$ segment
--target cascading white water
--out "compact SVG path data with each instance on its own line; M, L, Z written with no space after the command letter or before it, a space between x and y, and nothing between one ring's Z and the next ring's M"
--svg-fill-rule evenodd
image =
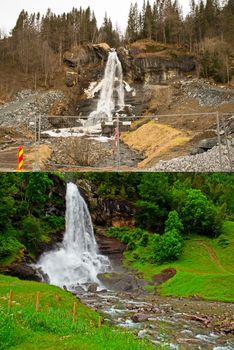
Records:
M56 285L62 287L65 285L68 289L73 289L75 285L80 285L88 283L96 283L100 285L97 275L111 270L111 265L109 259L103 255L99 254L97 245L94 234L92 222L87 206L76 185L72 183L67 184L66 203L66 230L61 248L57 250L46 253L42 255L37 265L43 272L44 274L48 275L50 284Z
M117 54L115 51L109 52L109 54L102 83L102 87L96 111L92 112L89 117L87 124L90 125L94 125L100 123L101 120L108 121L112 121L113 112L119 110L124 107L124 92L123 75L122 66Z

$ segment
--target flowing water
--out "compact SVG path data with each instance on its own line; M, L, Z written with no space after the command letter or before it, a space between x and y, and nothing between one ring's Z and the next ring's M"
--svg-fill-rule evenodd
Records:
M116 112L124 107L124 90L123 75L122 66L117 54L115 51L109 52L109 54L102 83L102 87L96 111L92 112L89 117L87 124L90 125L94 125L100 123L102 120L111 122L112 120L113 113Z
M186 350L234 350L234 336L223 332L216 332L211 328L205 326L199 322L192 320L185 316L184 312L188 312L196 315L199 312L209 312L212 308L214 313L230 312L231 315L234 309L234 305L230 304L201 301L194 301L178 299L158 297L151 297L150 295L140 296L129 293L119 292L102 291L94 294L84 292L79 294L81 301L90 307L98 311L103 315L105 322L110 323L129 330L140 338L148 338L156 347L161 345L163 349ZM133 315L139 314L148 316L141 322L134 322L132 319Z
M62 287L65 286L69 289L73 289L78 285L82 285L84 286L89 283L97 283L101 288L101 284L98 279L97 275L111 270L111 265L109 259L99 253L93 230L92 221L87 206L76 185L72 183L67 184L66 203L66 230L62 244L63 245L56 250L43 254L37 265L49 279L49 283L55 285Z

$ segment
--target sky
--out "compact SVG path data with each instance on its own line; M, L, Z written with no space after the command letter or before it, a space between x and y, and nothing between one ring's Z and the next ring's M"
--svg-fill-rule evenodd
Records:
M70 11L73 7L80 8L78 7L86 8L89 6L95 13L99 27L102 23L106 11L111 20L114 25L118 23L118 25L122 31L125 29L131 2L137 2L140 9L142 6L143 0L39 0L0 0L0 29L7 34L14 26L20 12L23 9L31 13L37 12L46 13L47 8L51 8L52 12L59 14ZM184 14L188 12L190 0L178 0L183 9ZM153 0L150 1L152 4Z

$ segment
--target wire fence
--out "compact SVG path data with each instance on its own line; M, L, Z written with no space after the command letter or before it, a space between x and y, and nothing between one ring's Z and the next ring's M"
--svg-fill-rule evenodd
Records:
M15 143L5 149L0 149L0 162L2 171L17 171L17 157L18 147L24 146L24 169L30 171L51 171L55 170L68 171L148 171L152 162L158 162L162 160L168 160L189 154L204 151L218 145L219 163L218 171L233 171L234 166L233 151L233 125L234 113L221 113L217 112L199 113L173 114L165 114L142 116L133 116L127 117L116 114L111 122L103 122L99 127L88 125L86 117L72 116L37 116L28 122L27 131L22 139L17 139ZM204 139L208 139L209 146L205 145L203 150L199 145L204 143ZM146 153L151 150L151 155Z

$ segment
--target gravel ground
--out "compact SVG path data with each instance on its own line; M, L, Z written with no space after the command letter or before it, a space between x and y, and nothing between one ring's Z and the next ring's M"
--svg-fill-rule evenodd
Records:
M185 80L181 81L181 91L183 96L187 96L191 98L197 99L201 107L207 106L211 106L216 107L228 103L234 103L234 89L223 86L219 86L215 84L210 83L203 79L194 79L190 80Z
M1 127L15 127L13 128L22 127L27 127L30 122L34 122L34 118L39 115L43 116L47 116L54 102L64 100L65 97L61 91L53 91L55 90L44 92L33 92L30 90L24 90L16 95L15 100L9 103L4 105L0 110L0 115ZM42 118L43 121L42 130L45 130L51 128L51 126L47 118Z
M199 154L192 156L186 156L177 158L167 161L161 161L155 166L149 169L150 171L163 172L215 172L224 171L228 172L233 171L234 167L234 148L232 145L230 148L230 152L232 163L232 168L231 170L228 154L227 148L224 146L221 147L222 161L222 170L221 168L219 158L219 148L217 145L207 152Z

